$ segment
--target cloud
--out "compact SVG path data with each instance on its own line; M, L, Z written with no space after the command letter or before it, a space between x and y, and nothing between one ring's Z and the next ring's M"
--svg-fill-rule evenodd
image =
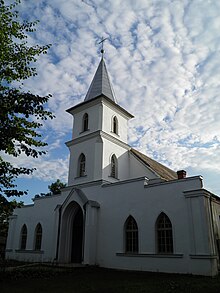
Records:
M220 101L219 97L220 87L220 58L219 54L220 42L219 32L220 22L219 14L220 6L220 1L202 1L198 0L148 1L144 0L134 1L90 1L39 0L41 1L23 1L22 14L28 18L41 20L36 32L29 42L43 44L52 43L52 47L47 54L39 58L37 65L38 77L25 82L25 86L37 93L44 95L51 92L53 96L47 106L57 115L55 120L46 122L45 129L48 140L60 133L60 139L71 133L72 119L64 110L83 101L99 61L97 41L103 36L109 38L105 45L106 53L105 57L108 69L119 104L136 116L129 124L129 142L142 151L175 169L189 168L191 170L207 170L220 173ZM49 163L43 158L39 164L50 170L68 163L58 148L57 163L51 158ZM50 171L46 177L52 177L54 173ZM39 171L35 176L41 176Z
M67 182L68 172L68 165L69 157L67 154L66 156L62 158L56 157L52 158L48 155L43 155L40 157L36 159L36 158L27 157L24 155L22 155L18 158L9 158L8 156L4 155L3 156L4 159L9 161L16 167L36 168L32 174L33 175L23 175L19 177L22 178L36 178L46 182L49 181L54 181L58 178L64 182Z

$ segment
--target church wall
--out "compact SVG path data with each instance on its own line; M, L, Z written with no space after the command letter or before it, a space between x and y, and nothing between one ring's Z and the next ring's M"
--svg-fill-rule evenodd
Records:
M103 177L105 180L115 182L119 180L124 180L129 178L129 165L128 150L125 148L107 139L103 138L103 160L102 167ZM111 158L113 154L117 157L118 180L114 178L110 177L111 171Z
M103 114L102 119L103 121L102 130L107 133L126 143L127 143L127 118L118 111L117 108L114 107L114 108L104 103L103 106ZM118 121L118 134L113 133L113 132L112 122L115 115Z
M212 205L213 221L214 227L216 238L220 239L220 198L218 201L214 199L213 201L212 199Z
M101 174L102 152L102 146L100 143L100 138L101 137L97 136L87 141L83 141L82 143L75 144L70 147L70 153L69 172L68 185L79 184L90 181L101 179ZM78 162L79 158L82 153L85 155L86 159L86 176L80 177L79 178L78 169ZM94 171L95 168L95 173Z
M99 104L90 103L88 107L79 108L77 112L75 114L74 112L73 130L72 137L73 139L84 136L90 133L94 132L98 130L101 130L101 122L102 110L102 106L99 102ZM83 117L86 112L88 115L88 129L87 131L83 131Z
M93 191L92 199L96 200L100 203L100 208L98 214L98 225L97 262L100 266L106 267L154 271L203 274L208 275L216 273L216 260L210 259L209 255L212 253L209 246L205 244L198 249L198 259L191 250L192 235L189 230L188 207L183 191L186 190L202 188L200 178L197 177L193 180L176 181L172 183L158 185L150 187L144 187L144 180L122 184L114 184L109 187L105 187ZM156 219L162 211L170 218L173 226L174 254L165 256L157 253L156 245L155 228ZM137 223L139 230L139 255L126 256L124 248L124 223L129 215L133 216ZM199 210L194 213L206 213L201 202ZM200 226L204 226L204 223L197 223L200 231ZM208 255L202 259L201 255ZM201 236L201 241L205 235ZM190 257L193 254L195 258ZM90 193L88 189L86 193Z
M17 215L16 222L16 227L14 230L14 240L12 246L8 243L7 247L6 258L19 260L26 261L43 261L45 262L54 260L56 252L57 227L58 221L58 214L55 210L57 205L61 204L63 200L62 196L58 195L59 196L50 196L42 198L35 199L34 205L24 207L15 209L14 214ZM35 229L38 223L40 223L42 227L42 236L41 251L34 251L35 243ZM27 235L26 250L20 250L21 230L24 223L27 227Z
M211 209L213 222L214 236L214 241L216 252L218 256L218 262L220 267L220 198L218 201L215 199L212 200Z
M129 162L130 166L129 170L130 170L129 178L136 178L145 176L146 177L149 179L159 178L159 176L158 176L147 168L147 167L131 154L129 154Z
M189 216L189 202L184 195L184 191L201 189L201 177L194 177L181 180L175 180L169 183L150 185L150 181L140 179L110 184L87 186L81 189L89 200L99 203L100 207L95 209L88 206L87 217L90 221L85 224L88 233L86 243L85 264L96 264L104 267L134 270L142 270L164 272L187 273L210 275L216 275L216 260L208 257L212 252L206 242L208 238L207 232L206 221L200 223L200 219L205 218L204 196L193 197L192 201L196 200L191 209L193 213L192 217ZM65 189L62 196L55 196L35 200L35 205L15 210L15 214L17 214L14 247L7 247L13 250L7 253L7 257L18 260L35 261L53 261L56 254L56 247L58 216L57 205L62 204L72 189ZM170 255L157 254L155 230L155 225L158 215L162 212L166 213L172 223L173 235L174 254ZM135 255L125 255L124 223L129 215L134 217L138 225L139 241L139 253ZM38 222L42 224L43 231L42 252L33 252L34 236L34 230ZM19 243L21 227L25 223L28 227L28 238L26 252L19 251ZM74 200L82 206L84 204L75 192L66 204ZM190 232L191 218L194 218L194 223L198 233L194 235ZM201 238L202 245L195 242L194 236Z
M120 180L124 180L142 177L146 177L150 179L160 178L156 175L145 166L132 155L129 153L128 148L122 147L121 145L117 144L116 143L103 138L103 161L102 165L103 173L103 178L108 181L116 182L117 180L117 179L112 178L110 177L111 169L111 158L113 154L115 154L118 162L118 180Z

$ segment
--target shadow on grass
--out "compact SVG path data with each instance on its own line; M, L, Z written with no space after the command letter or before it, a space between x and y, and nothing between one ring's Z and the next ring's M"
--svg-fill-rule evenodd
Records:
M133 293L142 293L147 292L151 293L160 292L175 292L216 293L220 293L220 276L214 278L199 276L153 273L141 272L119 271L94 267L74 268L63 268L38 265L39 266L19 267L11 271L2 272L0 276L0 293L11 292L17 293L36 292L40 293L49 292L63 292L67 293L70 292L85 293L89 292L102 293L116 293L120 292Z

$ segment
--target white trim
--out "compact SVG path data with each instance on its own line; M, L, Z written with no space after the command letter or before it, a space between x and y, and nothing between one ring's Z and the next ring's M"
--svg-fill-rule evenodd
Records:
M132 253L128 254L130 253L117 252L116 255L116 256L131 257L144 257L161 258L183 258L184 254L159 254L137 253Z
M131 148L130 146L119 139L101 130L98 130L91 133L89 133L81 137L78 137L73 140L71 140L65 143L68 148L79 143L81 143L93 138L98 137L102 138L102 137L107 139L112 142L126 149L126 150L130 150Z

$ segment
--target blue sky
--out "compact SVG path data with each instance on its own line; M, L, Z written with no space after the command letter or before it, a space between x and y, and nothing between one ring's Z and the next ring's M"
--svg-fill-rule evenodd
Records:
M45 95L49 93L53 95L47 106L56 115L56 119L45 122L42 130L43 140L48 143L48 154L36 160L22 156L18 159L9 158L16 165L36 167L37 171L31 177L18 179L21 187L29 190L29 196L21 199L28 203L36 193L47 192L47 186L58 178L67 182L69 154L65 142L71 139L72 118L65 110L83 101L100 59L98 43L102 36L109 38L105 43L105 59L118 103L136 117L129 122L129 144L151 157L175 170L186 169L188 176L203 175L206 189L220 195L220 97L220 1L212 0L129 0L98 0L94 1L86 0L40 0L36 1L22 0L21 16L29 21L39 19L36 33L30 35L28 40L30 44L53 44L47 55L40 56L36 65L39 76L25 81L24 86L34 93Z

